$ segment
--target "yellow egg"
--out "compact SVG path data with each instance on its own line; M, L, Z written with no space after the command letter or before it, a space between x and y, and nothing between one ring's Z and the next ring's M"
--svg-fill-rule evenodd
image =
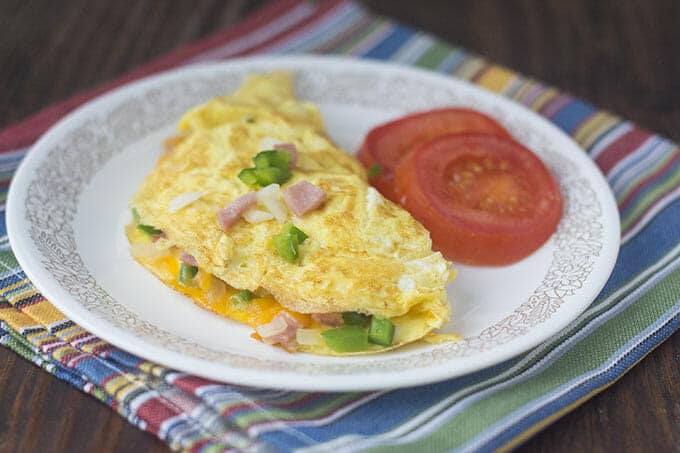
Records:
M341 150L327 137L318 108L295 98L290 75L281 71L269 74L251 76L235 94L214 99L187 112L179 122L179 135L166 143L168 150L142 184L131 203L140 216L139 223L162 230L165 236L153 243L133 225L127 228L129 242L158 250L161 255L133 253L136 259L167 284L192 298L196 303L219 314L256 327L271 320L282 309L297 317L307 327L323 331L329 328L311 320L312 313L358 312L392 320L396 328L391 347L372 345L364 353L384 350L417 340L448 322L450 313L444 288L453 272L439 252L432 252L429 233L402 208L385 199L368 184L364 169L354 158ZM328 197L321 207L300 218L289 211L287 220L309 235L299 249L300 259L293 264L277 254L270 244L271 238L282 230L282 224L274 219L253 224L240 219L226 232L221 229L215 214L238 197L254 190L236 177L242 169L253 166L253 156L277 142L295 144L299 159L290 179L281 189L304 180L324 189ZM200 270L192 287L177 282L180 252L193 254ZM341 355L321 341L312 345L299 345L296 350L318 354ZM243 306L236 307L229 297L246 288L259 296ZM174 200L193 193L198 198L177 210L170 208Z

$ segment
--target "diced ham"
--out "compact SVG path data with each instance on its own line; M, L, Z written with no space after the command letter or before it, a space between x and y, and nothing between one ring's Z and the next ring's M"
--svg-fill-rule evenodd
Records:
M155 234L151 235L151 241L155 243L156 242L161 239L163 239L167 238L167 235L163 232L159 234Z
M162 144L163 144L163 151L164 149L163 155L170 153L172 150L180 144L187 138L188 134L186 133L179 133L164 140Z
M217 212L217 216L220 226L223 231L227 231L241 216L243 213L256 204L257 200L255 192L251 192L237 198L224 208Z
M333 327L337 327L343 325L344 321L341 313L337 312L332 313L317 313L310 315L313 319L322 324Z
M304 327L296 318L286 311L280 311L272 320L270 323L258 326L256 330L258 334L262 337L263 342L270 344L274 344L289 345L296 337L296 333L298 329Z
M180 256L180 261L193 266L197 266L198 264L195 257L192 255L185 252L183 252Z
M287 205L296 216L301 217L309 212L314 210L322 205L326 198L326 191L307 181L301 181L285 189L283 195Z
M288 150L291 154L291 159L289 167L291 169L295 168L297 161L298 155L296 146L292 143L278 143L272 147L276 150Z

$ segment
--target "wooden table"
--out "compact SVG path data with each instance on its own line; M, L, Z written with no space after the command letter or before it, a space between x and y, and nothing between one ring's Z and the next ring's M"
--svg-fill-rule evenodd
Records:
M434 34L619 113L651 129L680 141L680 26L680 1L625 1L560 0L548 1L370 1L363 2L377 11ZM109 2L81 0L2 0L0 10L0 126L4 126L80 90L98 85L178 46L232 24L267 2L238 0L204 0L177 2L118 0ZM680 334L676 334L616 384L548 427L520 448L526 451L680 451ZM165 451L164 443L134 428L110 409L0 347L0 451Z

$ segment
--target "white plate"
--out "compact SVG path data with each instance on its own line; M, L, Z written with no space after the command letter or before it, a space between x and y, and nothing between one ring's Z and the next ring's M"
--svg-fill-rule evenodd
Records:
M615 204L604 178L579 147L550 123L519 105L464 82L425 71L388 64L339 58L305 56L247 58L221 64L187 67L131 84L86 104L60 122L38 141L17 171L10 190L7 215L9 238L19 263L40 291L72 320L111 343L156 363L213 379L240 384L297 390L340 391L390 388L423 384L461 375L504 361L537 345L574 320L598 294L610 274L619 250L619 220ZM356 150L366 132L374 125L406 113L445 105L473 107L495 117L521 142L537 153L557 176L566 201L566 211L555 235L536 253L514 265L498 268L458 266L460 276L448 287L454 320L443 330L463 334L464 341L439 345L416 344L383 354L362 357L336 358L287 353L251 340L249 328L196 307L190 300L171 291L130 258L122 227L129 221L128 201L159 156L162 138L169 136L182 112L194 105L237 88L245 74L285 68L295 73L297 95L319 105L331 135L344 149Z

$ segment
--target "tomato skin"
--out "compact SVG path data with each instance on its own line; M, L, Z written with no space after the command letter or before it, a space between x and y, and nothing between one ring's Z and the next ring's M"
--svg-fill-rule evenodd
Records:
M434 248L442 252L448 259L469 264L482 265L503 265L515 262L534 252L553 234L562 215L563 200L556 181L542 162L530 151L512 140L480 134L458 134L441 137L420 145L400 163L396 171L395 190L403 206L430 231ZM468 184L452 189L456 183L452 182L451 171L455 175L489 162L487 167L470 177Z
M397 198L394 188L395 171L401 159L408 155L418 144L429 141L439 136L457 133L484 133L501 137L511 137L507 131L493 119L479 112L473 110L460 108L442 108L413 114L381 125L371 130L366 137L358 153L358 157L367 169L379 164L381 169L380 174L370 179L371 184L389 200L396 202Z

